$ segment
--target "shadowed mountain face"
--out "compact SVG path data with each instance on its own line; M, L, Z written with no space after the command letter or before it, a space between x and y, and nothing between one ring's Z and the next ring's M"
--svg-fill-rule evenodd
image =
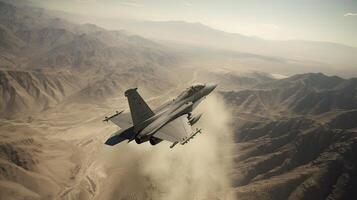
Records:
M22 71L8 71L2 70L0 73L0 90L2 94L0 102L0 116L7 118L26 112L33 112L40 111L56 104L63 100L68 96L80 90L83 83L81 79L69 73L60 72L56 73L46 73Z
M357 107L356 91L357 85L357 79L354 78L346 80L336 77L328 77L322 74L304 74L302 75L296 75L289 78L258 85L254 89L227 93L225 95L228 101L233 102L237 105L237 109L240 110L258 111L262 114L277 114L281 113L302 114L320 114L340 109L356 109Z
M99 187L107 172L104 166L107 162L99 161L108 155L105 151L103 143L104 139L119 128L102 123L102 118L115 110L125 108L124 91L129 88L139 87L142 95L148 99L154 95L159 96L175 86L175 80L170 79L175 76L167 73L171 66L177 64L178 58L166 48L142 37L130 35L119 31L109 31L93 25L75 25L60 19L50 18L42 9L21 8L0 2L0 150L0 199L102 199L100 195L117 200L117 193L107 195ZM112 185L117 184L119 179L114 179ZM116 175L121 170L113 170ZM109 184L105 188L112 190Z
M47 16L43 9L27 8L20 8L6 3L0 2L0 45L0 50L1 54L0 61L0 66L10 68L18 67L27 68L59 67L74 68L82 68L86 69L100 66L109 68L118 67L125 67L129 65L137 66L158 65L171 65L178 61L176 57L163 47L155 43L138 36L129 35L120 31L109 31L91 24L79 25L72 24L64 20Z
M89 102L104 103L106 99L111 97L122 96L127 88L140 87L144 93L149 95L156 94L173 87L173 82L169 80L165 72L159 72L149 67L144 68L132 68L129 70L119 72L115 71L101 70L87 71L85 74L76 72L56 72L34 71L20 71L4 70L0 71L0 91L2 94L0 104L0 117L4 118L23 117L30 117L33 113L37 113L62 103L73 102Z
M236 167L233 174L235 181L237 196L240 199L354 199L356 194L353 188L356 184L356 159L357 137L356 133L345 130L331 128L303 118L293 118L289 119L269 122L249 123L237 131L236 135L238 143L237 148L238 155L235 159Z
M224 97L234 110L236 131L235 138L237 143L236 148L235 167L233 174L235 182L237 198L242 199L352 199L356 198L356 192L352 188L356 186L357 178L356 158L357 144L357 125L354 119L357 105L356 92L356 79L342 79L338 77L329 77L322 74L303 74L255 86L255 89L235 92L223 92Z
M6 69L0 71L1 80L0 87L2 93L0 105L0 116L8 118L17 115L22 115L26 112L39 112L69 99L86 100L105 98L122 93L126 88L142 86L146 89L153 83L157 86L147 92L156 92L173 85L168 81L170 77L165 74L169 67L178 63L178 57L170 52L167 48L139 36L129 35L122 31L110 31L91 24L78 25L70 23L64 20L49 16L45 10L27 7L17 7L0 1L0 68Z

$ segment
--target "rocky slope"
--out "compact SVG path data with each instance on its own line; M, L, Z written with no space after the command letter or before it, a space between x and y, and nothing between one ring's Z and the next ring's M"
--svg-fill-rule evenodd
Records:
M247 90L236 92L225 93L225 96L228 101L238 105L237 110L252 112L258 112L262 115L268 115L272 113L306 114L310 114L314 115L336 110L348 110L357 108L356 90L357 86L357 79L355 78L345 80L338 77L328 77L322 74L304 74L294 76L284 79L262 84L255 87L255 89Z
M221 90L228 91L235 91L253 88L258 85L269 82L276 79L270 74L252 70L240 70L229 68L216 67L216 68L201 69L195 77L196 81L206 83L204 82L218 84Z
M91 24L77 25L58 18L54 18L46 14L45 10L26 7L17 7L7 3L0 2L0 45L0 67L11 68L17 67L28 68L61 67L86 69L99 66L111 68L113 67L146 66L170 65L175 64L178 58L166 48L160 45L138 36L130 35L122 31L109 31Z
M80 78L70 73L62 72L54 73L22 71L4 70L0 70L0 91L1 95L0 104L0 117L9 118L23 114L27 117L30 117L32 112L37 112L55 105L76 92L80 90L84 83Z
M228 92L222 93L231 107L235 107L233 112L236 120L234 124L236 131L235 135L236 147L235 168L232 172L237 198L242 199L355 199L357 194L352 188L356 186L357 174L356 162L357 140L356 124L354 119L356 104L356 79L347 80L336 77L328 77L322 74L302 74L260 85L253 89L235 92Z
M85 102L94 102L98 103L100 102L105 103L108 98L124 98L124 92L129 88L139 88L140 92L143 96L149 96L162 94L170 89L174 87L175 81L170 79L170 75L164 71L149 67L136 67L121 71L109 71L105 70L103 75L96 74L95 76L91 75L93 79L79 91L68 98L67 101L76 102L80 101Z
M22 9L0 2L0 43L0 60L2 64L0 73L0 199L102 199L96 196L104 189L99 190L101 180L105 174L101 168L102 163L98 162L106 153L96 156L103 148L103 142L108 135L118 129L114 126L106 126L102 122L102 117L124 106L123 93L127 88L139 87L143 96L148 97L160 95L174 86L174 81L170 80L171 76L167 74L167 66L175 63L177 58L161 46L138 36L134 36L118 31L108 31L93 25L74 25L59 19L52 19L45 15L42 10ZM10 19L14 23L7 23Z
M129 88L140 88L141 95L148 96L157 95L174 87L175 81L171 80L169 75L163 70L159 70L148 66L146 67L138 67L120 71L116 70L100 69L100 68L80 73L67 71L32 71L10 70L0 70L0 93L2 94L0 100L0 118L10 119L19 118L31 120L32 116L45 110L60 104L75 103L82 102L98 104L106 104L109 98L123 98L124 91Z
M355 199L357 195L354 189L357 184L356 158L357 144L356 101L357 79L345 79L317 74L302 74L279 80L275 79L268 74L255 72L241 73L224 70L186 69L169 73L166 66L175 64L178 58L163 47L146 39L119 31L108 31L94 25L75 25L60 19L51 18L41 9L21 8L0 2L0 60L2 69L0 73L0 189L0 199L143 199L161 197L165 194L174 199L201 194L207 199L230 199L229 194L234 193L238 199L278 200L283 199ZM139 87L140 92L149 103L161 104L193 81L212 82L219 83L220 93L228 105L224 107L216 102L206 105L205 115L207 134L193 141L197 143L170 153L166 148L147 149L148 146L120 146L116 149L106 149L103 144L108 135L117 130L117 126L103 125L102 120L104 116L127 105L123 93L126 88ZM217 136L225 136L229 117L222 115L227 110L231 111L233 116L231 123L234 128L234 145ZM225 169L231 169L230 180L226 180ZM221 116L217 118L217 111L223 111ZM233 189L228 184L231 180Z
M23 124L14 124L2 121L0 124L1 132L0 136L1 140L0 145L0 199L56 199L58 194L63 190L63 183L69 183L73 181L73 177L76 172L76 168L81 159L72 157L78 150L74 145L62 140L51 139L47 139L37 130Z
M0 1L0 91L2 95L0 101L0 118L10 118L20 116L26 118L30 116L32 112L38 112L67 100L74 100L81 101L90 99L95 97L96 101L119 94L121 95L127 87L150 86L155 89L147 93L154 93L173 86L167 75L167 68L177 63L178 57L165 47L156 43L138 36L128 34L123 31L109 31L92 24L73 24L61 19L52 17L46 10L29 7L20 7Z

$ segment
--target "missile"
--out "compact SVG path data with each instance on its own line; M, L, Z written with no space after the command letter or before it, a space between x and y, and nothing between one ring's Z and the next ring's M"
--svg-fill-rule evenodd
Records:
M169 147L172 148L179 143L177 142L175 142Z
M196 129L196 131L192 134L190 135L192 136L187 137L183 142L182 140L181 145L183 145L187 143L188 143L189 140L193 139L196 135L197 133L201 133L201 129Z
M189 120L189 124L192 126L193 125L201 118L202 114L202 113L198 115L193 117Z
M105 116L105 120L104 118L103 122L107 122L111 119L121 114L124 110L123 110L119 112L117 110L115 114L109 117Z

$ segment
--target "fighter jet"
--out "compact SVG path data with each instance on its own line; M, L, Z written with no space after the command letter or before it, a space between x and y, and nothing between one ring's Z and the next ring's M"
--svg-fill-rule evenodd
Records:
M197 84L188 88L176 98L164 104L153 111L143 99L137 91L137 88L129 89L125 91L125 96L127 97L130 110L130 117L128 113L118 112L110 117L106 117L103 121L108 122L109 120L121 128L121 129L113 134L105 143L106 144L112 146L127 140L129 142L134 140L138 144L149 141L151 145L155 145L164 140L172 142L171 148L178 144L184 145L197 134L201 132L201 129L192 130L191 126L195 124L200 118L202 113L195 116L191 113L201 101L216 88L216 85L202 84Z

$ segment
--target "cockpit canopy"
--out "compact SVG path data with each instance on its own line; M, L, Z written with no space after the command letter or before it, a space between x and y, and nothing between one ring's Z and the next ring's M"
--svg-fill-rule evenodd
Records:
M197 84L195 85L194 85L188 88L180 95L179 96L178 98L181 99L181 98L185 98L194 94L204 88L206 86L203 84Z
M186 95L191 95L199 91L205 87L205 85L203 84L197 84L195 85L194 85L188 88L186 93L188 94Z

